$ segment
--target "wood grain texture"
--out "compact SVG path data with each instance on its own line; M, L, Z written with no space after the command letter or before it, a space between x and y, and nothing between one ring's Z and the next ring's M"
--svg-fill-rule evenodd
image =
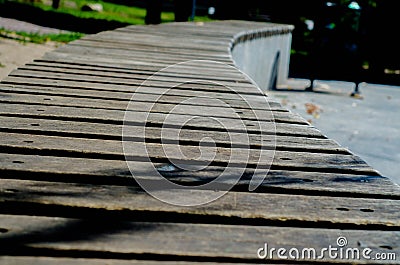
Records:
M129 170L125 161L117 160L93 159L70 157L43 155L1 154L2 169L2 177L6 179L24 179L71 182L80 183L130 185L134 184ZM386 178L376 176L317 172L271 169L260 187L260 191L278 192L292 194L308 194L315 195L328 193L343 197L366 197L399 199L399 188ZM208 169L195 172L173 172L169 174L163 173L167 178L183 185L200 185L218 177L225 168L221 167L211 167ZM241 190L248 191L249 180L254 172L249 168L236 187ZM241 175L233 174L232 179L237 178ZM146 172L136 171L135 176ZM155 164L156 167L164 165ZM237 169L241 172L242 168Z
M0 255L0 263L4 264L13 265L54 265L58 264L69 265L85 265L89 264L98 265L159 265L157 264L166 265L236 265L243 265L246 263L237 263L203 262L181 261L174 261L154 260L155 258L152 260L134 260L130 258L125 260L118 259L114 259L106 258L108 259L94 258L77 258L69 257L71 258L59 257L41 257L31 256L25 257L5 256L1 257Z
M109 140L81 139L77 138L62 138L55 136L48 137L44 136L21 136L12 139L5 140L4 144L0 141L1 147L9 152L26 153L40 155L52 154L58 156L89 158L120 160L128 159L131 161L145 161L149 158L161 162L166 162L175 160L184 161L189 164L200 162L207 162L207 164L225 166L240 167L247 167L254 168L258 166L261 168L269 168L269 162L272 162L271 169L282 168L295 170L300 169L317 172L323 171L341 173L349 172L361 174L379 175L376 171L364 162L358 157L351 155L321 153L295 152L274 150L274 145L262 151L255 149L251 149L247 151L234 148L203 146L200 149L198 146L184 145L174 146L176 140L166 144L148 142L144 144L143 140L134 140L124 141L125 153L123 150L121 142ZM211 157L198 158L201 154L200 152L211 153L215 155ZM267 159L264 162L259 160L263 158ZM32 127L37 127L34 122ZM245 155L239 155L241 151ZM178 154L182 151L182 155Z
M274 112L289 112L278 104L270 101L265 97L244 96L227 93L209 92L211 91L191 90L194 85L184 85L168 90L161 88L158 89L154 87L150 89L138 89L126 90L128 89L113 90L109 87L103 89L100 87L88 87L70 86L64 87L50 86L42 82L41 86L37 85L36 86L23 84L13 83L7 86L3 84L0 88L0 91L17 93L23 95L35 94L50 95L64 95L68 97L101 99L106 100L130 101L133 97L137 101L154 103L155 94L158 103L169 103L189 105L208 106L215 106L255 110L270 110ZM187 100L194 97L197 99L194 102ZM219 101L206 99L218 99L222 101ZM221 104L223 101L226 105ZM159 94L163 94L162 98ZM24 82L27 80L21 80ZM187 88L187 90L181 88Z
M327 139L285 136L263 135L262 139L259 135L247 135L241 132L231 133L216 131L206 131L197 129L187 130L182 130L178 128L173 128L165 129L154 127L149 127L144 130L143 127L132 125L125 136L130 141L154 143L175 144L179 136L179 145L191 145L198 146L200 143L205 146L213 146L229 148L254 149L274 149L283 151L326 153L350 155L347 149L341 147L334 141ZM29 124L23 121L12 126L7 126L7 122L3 118L4 127L0 127L0 143L4 146L20 144L26 147L39 147L37 143L48 144L54 148L59 148L64 147L59 145L60 141L69 146L74 145L78 150L79 147L88 148L88 146L82 138L87 138L91 148L95 145L104 147L104 150L112 150L112 153L119 154L123 154L121 143L122 138L116 130L112 130L113 125L108 126L109 130L107 134L101 135L99 134L97 138L91 135L91 130L82 122L72 123L68 131L54 130L54 120L51 124L47 121L42 122L40 119L30 119L33 123ZM13 136L12 140L5 138L1 138L1 136ZM243 142L239 141L245 136L248 142ZM108 137L110 141L100 142ZM32 127L40 127L32 131ZM77 133L80 133L79 137L74 137ZM17 133L12 133L12 131L20 131ZM33 126L35 121L38 125ZM7 131L8 128L8 132L1 132L1 130ZM21 132L26 129L26 133ZM30 146L25 144L30 142Z
M113 214L124 214L128 219L150 221L157 218L157 214L178 220L180 215L185 216L185 222L218 222L228 224L256 224L260 225L277 224L284 226L305 226L327 228L375 229L400 230L400 201L362 198L346 198L327 196L312 196L284 194L237 192L229 192L217 200L204 205L193 207L183 207L169 205L156 199L144 192L138 187L110 186L102 185L94 186L81 184L11 180L1 180L0 201L4 208L4 204L18 203L18 209L8 209L8 211L17 212L23 209L28 210L31 204L54 206L51 210L42 214L53 216L73 215L73 211L81 208L81 216L85 210L89 213L95 210L106 210ZM215 192L193 188L192 195L206 197ZM181 201L187 200L181 192L170 190L171 196L182 196ZM152 178L152 176L141 175L138 171L137 178ZM57 206L61 209L57 211Z
M105 109L101 107L93 108L88 108L80 106L56 106L52 105L27 102L19 102L15 104L12 101L12 104L4 105L3 111L1 112L3 128L7 127L9 128L16 127L20 124L26 124L28 118L42 120L44 125L47 120L85 122L98 127L100 131L102 126L109 124L118 125L128 124L152 127L167 127L182 128L182 122L193 117L185 114L173 115L166 113L152 113L148 116L146 112L137 112L138 115L130 115L128 120L124 121L126 112L121 110ZM233 119L222 117L217 118L220 123L218 123L208 117L196 118L195 122L190 123L185 125L185 128L190 129L200 130L205 128L209 131L225 131L228 127L231 132L244 132L250 134L260 134L261 124L257 121ZM263 126L271 130L263 130L264 135L273 133L282 136L295 136L311 138L327 138L323 134L314 127L307 124L269 123L264 123ZM117 131L120 139L122 129L119 127L109 128L110 133ZM236 125L243 125L247 128L241 128ZM6 122L12 119L16 122ZM45 96L44 102L48 101ZM96 131L91 132L96 134Z
M90 253L94 257L99 256L104 252L108 252L110 257L124 258L145 256L180 260L184 259L195 260L229 260L257 262L266 262L257 257L257 250L267 245L277 248L284 246L288 248L297 248L301 251L305 248L313 248L320 254L323 247L336 246L336 241L339 236L348 238L347 248L370 248L373 253L389 252L387 248L391 247L390 253L400 254L398 244L400 237L400 232L366 231L361 234L357 231L351 230L330 230L307 228L241 226L201 224L113 221L107 218L97 218L95 224L89 220L43 217L17 216L3 216L0 220L0 225L9 231L0 236L0 240L9 242L9 247L4 250L13 253L26 251L39 253L44 250L55 255L60 252L67 256L77 252ZM320 261L336 263L338 259L323 257ZM373 261L379 264L396 264L396 260L392 261ZM358 264L368 264L371 260L362 259L356 260ZM352 264L354 260L344 260L344 264ZM313 262L312 258L305 256L303 260ZM24 235L18 235L21 230L25 231ZM274 255L271 260L280 260ZM8 250L16 246L21 249ZM300 238L294 242L293 237Z
M243 73L236 68L229 50L240 41L289 33L293 28L289 25L237 21L218 21L210 23L168 23L159 25L131 26L89 35L61 47L14 71L0 83L0 264L137 264L220 265L237 264L400 264L400 187L381 175L360 158L325 135L298 115L291 112L262 91ZM336 248L339 236L346 237L349 248L371 248L373 253L395 254L397 259L390 260L314 258L287 260L275 256L268 260L258 259L257 250L262 247L315 248L317 252L330 245ZM141 186L143 182L157 184L157 190L181 202L188 202L198 198L208 198L224 191L229 191L217 200L195 207L181 207L162 202L146 193ZM159 172L166 180L187 187L190 196L177 190L163 191L158 181ZM181 170L178 165L197 165L201 162L208 165L200 170ZM250 193L249 188L254 176L263 177L258 187ZM214 189L202 185L215 181ZM272 159L269 164L267 157L259 154L270 154Z

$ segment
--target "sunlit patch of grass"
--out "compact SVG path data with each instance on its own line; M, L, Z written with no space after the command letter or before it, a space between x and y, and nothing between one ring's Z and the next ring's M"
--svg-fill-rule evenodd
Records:
M31 33L19 31L13 31L7 30L3 28L0 28L0 37L6 38L13 39L23 42L27 42L41 44L48 42L67 43L80 38L84 36L84 34L82 33L70 32L72 33L58 33L60 34L55 33L49 34Z
M77 17L85 19L95 19L113 21L129 24L144 24L146 13L146 9L139 7L122 5L98 0L99 1L75 0L62 0L58 9L54 9L51 5L52 1L48 0L44 0L37 2L27 2L27 0L19 0L18 2L32 5L45 11L49 11L68 14ZM92 11L82 11L81 9L85 4L94 3L101 4L104 10L100 12ZM173 12L162 12L161 17L162 22L174 22L175 17ZM197 21L210 21L211 19L206 16L196 16L194 20Z

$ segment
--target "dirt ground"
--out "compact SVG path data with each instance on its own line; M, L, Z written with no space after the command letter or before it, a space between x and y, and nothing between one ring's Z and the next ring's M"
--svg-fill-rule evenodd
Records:
M9 73L18 67L23 65L43 56L43 54L56 48L56 44L52 43L42 44L25 43L15 40L0 37L0 80L4 79ZM43 34L65 32L58 29L50 28L41 26L26 22L8 18L0 17L0 28L12 31L21 31L33 33L39 33Z
M56 48L56 44L50 44L52 43L44 44L22 43L22 42L10 39L0 38L0 80L2 80L18 67L23 65L43 56L47 52L52 50Z

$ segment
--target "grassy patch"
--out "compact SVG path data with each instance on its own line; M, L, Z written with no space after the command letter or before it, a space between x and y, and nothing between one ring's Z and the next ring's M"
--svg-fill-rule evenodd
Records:
M25 0L20 0L17 2L32 5L43 10L72 15L79 18L88 19L95 19L113 21L130 24L144 24L144 19L146 14L146 10L147 9L133 6L128 6L97 0L99 1L81 0L61 0L59 9L53 9L51 5L53 1L49 0L43 0L36 2L36 1L32 3ZM81 9L84 5L91 3L97 3L103 5L103 12L89 11L82 11ZM163 22L170 22L174 21L174 12L162 12L161 18ZM210 19L206 16L197 16L194 21L209 21Z
M81 33L71 33L49 34L30 33L24 32L16 32L0 28L0 37L1 37L18 40L22 42L27 42L41 44L51 41L51 42L66 43L80 38L85 35Z
M47 22L49 27L64 29L73 33L46 34L36 33L16 32L0 28L0 37L15 39L22 42L41 43L51 42L66 43L81 38L84 34L75 32L82 32L91 34L124 26L131 24L144 24L146 13L146 9L141 7L129 6L98 0L61 0L59 8L55 10L52 6L52 0L22 0L4 1L0 0L0 10L9 15L12 13L15 18L44 26ZM82 11L82 7L90 3L102 4L102 11ZM162 12L161 16L162 22L173 22L175 18L174 12ZM210 21L211 19L206 16L196 16L194 21Z
M146 13L145 9L114 4L100 1L96 2L102 4L103 8L103 12L87 11L81 11L82 6L88 3L95 3L90 1L74 0L76 1L61 1L61 6L57 9L53 9L51 6L51 1L49 4L43 3L35 3L34 5L39 8L45 11L51 11L73 15L73 16L86 19L89 18L104 20L116 21L124 23L135 24L144 24L144 18Z

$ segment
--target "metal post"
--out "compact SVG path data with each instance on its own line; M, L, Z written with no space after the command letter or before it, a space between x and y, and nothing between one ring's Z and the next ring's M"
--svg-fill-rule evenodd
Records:
M196 4L196 0L193 0L192 5L192 9L191 18L190 16L191 21L194 21L195 15Z
M355 83L355 88L353 92L351 94L352 97L359 97L361 93L359 90L359 83Z

